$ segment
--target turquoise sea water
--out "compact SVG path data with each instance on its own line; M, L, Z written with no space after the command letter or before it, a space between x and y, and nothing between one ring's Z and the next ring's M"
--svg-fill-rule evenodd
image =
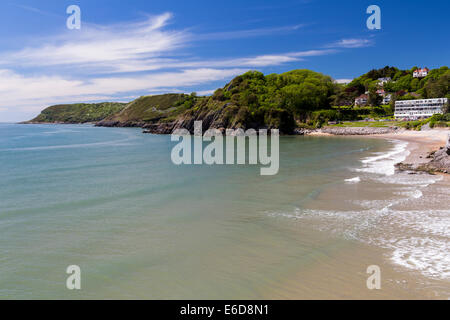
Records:
M178 299L215 298L222 299L264 298L293 275L316 264L327 263L327 256L353 245L359 235L364 241L364 232L358 229L332 229L337 234L332 239L322 230L337 222L321 217L331 206L354 212L353 204L344 204L345 199L361 200L367 193L363 188L367 176L380 174L365 168L361 160L395 145L381 140L353 138L280 137L280 170L277 176L259 176L259 166L175 166L170 159L171 148L175 145L168 136L146 135L133 128L99 128L83 125L22 125L0 124L0 299L140 298ZM82 291L66 290L66 267L77 264L82 269ZM341 198L323 195L342 189ZM317 221L307 220L311 212L321 218ZM355 226L366 220L362 217L352 222ZM350 231L359 233L354 239Z

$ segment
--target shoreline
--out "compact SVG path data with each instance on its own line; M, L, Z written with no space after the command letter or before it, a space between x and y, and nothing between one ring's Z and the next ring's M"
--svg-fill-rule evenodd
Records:
M446 172L441 171L441 172L432 170L428 166L433 159L432 154L444 148L445 147L450 135L450 129L433 129L422 131L415 131L402 129L388 133L360 134L341 134L337 135L327 132L317 131L306 134L309 136L330 137L334 136L345 137L356 137L404 141L408 143L407 148L409 153L403 161L399 163L400 167L399 170L408 171L418 171L441 174L449 178L450 171Z
M429 260L426 254L422 255L424 251L436 249L433 234L427 227L434 228L426 223L435 221L428 212L434 210L437 214L448 209L448 205L442 202L442 197L446 198L445 192L450 186L450 174L436 172L433 182L424 182L423 185L415 183L416 179L426 180L429 172L420 172L397 170L392 177L400 177L400 184L412 181L411 186L404 187L420 191L417 195L413 195L406 201L395 199L389 204L374 210L393 217L386 224L387 228L397 220L394 236L395 242L402 242L406 249L402 249L398 246L384 243L372 243L361 240L353 246L335 254L336 259L332 263L333 268L346 270L350 274L344 282L330 277L329 283L336 291L312 297L304 292L305 272L296 274L283 285L282 289L274 293L274 298L286 292L281 298L294 299L313 299L318 297L332 300L344 297L349 300L356 298L347 292L358 290L358 300L378 299L445 300L449 299L449 292L446 288L449 278L434 276L424 273L418 265L414 265L414 259L428 263L432 266L435 262ZM316 131L310 136L328 137L332 136L341 137L382 139L388 141L398 143L406 142L402 163L418 166L431 162L430 154L446 145L449 138L450 130L444 129L434 129L425 131L417 131L399 130L394 133L386 134L362 135L335 135L324 132ZM365 279L364 271L367 264L374 262L383 270L382 290L367 291L361 284ZM308 281L317 275L317 270L321 270L318 274L333 274L333 270L329 270L326 265L313 265L306 272ZM362 181L355 184L350 184L349 191L356 187L359 194L363 193L362 188L371 188ZM330 190L322 195L323 198L332 197L336 190ZM423 241L418 243L419 249L411 251L416 246L415 239ZM425 230L414 228L424 222ZM408 220L405 224L401 223L403 216L408 216ZM357 262L352 261L356 251L358 257ZM332 212L337 209L333 208L327 209ZM377 232L372 235L376 240ZM445 223L444 219L438 223ZM434 232L441 232L435 228ZM386 231L381 230L380 234ZM345 258L340 257L341 253Z
M432 129L434 130L420 131L409 131L405 130L397 133L371 136L377 138L399 140L408 142L407 149L410 153L402 163L416 167L431 162L430 153L437 151L446 145L450 132L450 130L444 129Z

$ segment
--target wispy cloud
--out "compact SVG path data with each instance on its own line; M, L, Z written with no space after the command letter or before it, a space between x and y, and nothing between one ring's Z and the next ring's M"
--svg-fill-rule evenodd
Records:
M184 92L192 87L205 85L217 81L225 81L252 68L276 66L303 60L309 57L328 55L337 52L339 47L346 48L356 48L367 44L359 39L348 39L337 42L336 46L314 50L274 53L264 53L251 56L225 57L214 59L206 59L190 54L189 48L202 38L205 41L213 38L230 39L246 37L255 37L298 30L302 25L274 28L269 28L202 34L196 34L186 29L176 29L170 28L172 13L165 13L155 16L148 16L144 21L103 26L84 23L80 31L67 31L49 38L39 39L39 45L30 45L18 51L0 53L0 109L4 118L5 110L19 109L24 112L38 112L50 104L107 100L119 100L144 94L168 92ZM210 94L213 90L203 90L199 94ZM23 8L34 12L32 7Z
M370 46L374 44L374 41L371 39L363 39L354 38L350 39L342 39L327 46L327 47L348 48L357 48L366 47Z
M17 4L9 3L14 6L30 12L36 13L47 16L62 17L64 16L60 15L45 11L42 10L31 6L19 4Z
M48 72L54 70L60 73L64 72L73 75L80 74L84 76L149 71L154 71L164 69L197 68L211 68L256 67L274 66L295 61L299 61L306 57L316 56L333 53L333 50L313 50L297 52L274 54L268 54L237 58L225 58L214 60L208 60L185 56L180 56L180 49L185 47L202 36L192 34L185 30L166 30L172 17L172 13L165 13L157 16L149 17L144 21L138 23L118 24L106 26L85 25L80 32L68 32L46 40L43 45L32 47L27 47L19 51L0 53L0 68L11 69L19 65L30 69L37 68L44 69ZM289 27L258 29L220 33L222 37L248 37L297 29L301 26L289 26ZM202 35L207 38L213 35Z
M200 34L196 35L195 40L225 40L234 39L255 37L266 36L283 33L295 31L303 27L304 27L303 23L296 25L288 26L269 28L262 28L243 30L237 30L231 31L210 33Z
M166 13L159 16L149 18L144 22L125 25L121 24L104 27L95 27L91 26L83 27L81 31L68 33L64 37L60 36L40 47L26 48L18 52L0 54L0 65L20 64L27 66L50 66L79 65L87 67L94 67L98 64L105 68L114 68L118 65L128 62L132 62L159 56L163 53L168 53L180 47L189 37L184 31L165 31L161 30L168 22L171 17L171 13Z
M198 69L183 70L174 72L165 72L156 74L136 75L125 77L115 77L97 78L89 80L69 80L59 76L32 76L26 77L9 70L0 70L0 95L2 96L1 107L16 106L20 106L24 107L33 104L37 107L44 107L39 105L40 101L71 102L78 101L82 99L86 101L96 101L104 97L139 91L152 92L160 92L173 87L183 87L196 85L207 82L222 80L235 76L247 70L245 69L214 69L202 68Z

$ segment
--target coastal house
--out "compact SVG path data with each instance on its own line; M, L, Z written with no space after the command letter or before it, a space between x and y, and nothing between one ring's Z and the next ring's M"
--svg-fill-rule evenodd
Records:
M426 68L422 68L416 69L413 73L413 77L416 78L423 78L427 76L429 72L429 69L425 67Z
M355 99L355 105L358 106L363 106L367 105L368 99L369 98L367 94L363 94L361 95Z
M395 101L395 111L394 116L396 119L415 120L424 118L428 118L438 113L442 114L444 109L448 102L448 98L438 98L434 99L427 99L405 100Z
M383 98L382 103L384 105L386 105L390 103L391 101L392 95L386 92L385 91L384 89L380 89L376 91L377 94Z
M390 94L385 94L383 98L382 104L385 105L386 105L390 104L392 97L392 95Z

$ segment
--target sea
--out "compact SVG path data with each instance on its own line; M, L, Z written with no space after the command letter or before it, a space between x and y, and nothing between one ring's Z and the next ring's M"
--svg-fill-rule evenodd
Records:
M397 173L393 165L408 156L408 143L403 141L357 137L280 136L279 174L262 177L259 165L176 165L171 160L171 151L175 144L169 135L144 134L139 128L103 128L90 125L44 125L0 124L0 299L413 299L450 299L450 181L441 175ZM70 288L71 266L79 267L80 289ZM368 284L378 276L380 286L375 288Z

